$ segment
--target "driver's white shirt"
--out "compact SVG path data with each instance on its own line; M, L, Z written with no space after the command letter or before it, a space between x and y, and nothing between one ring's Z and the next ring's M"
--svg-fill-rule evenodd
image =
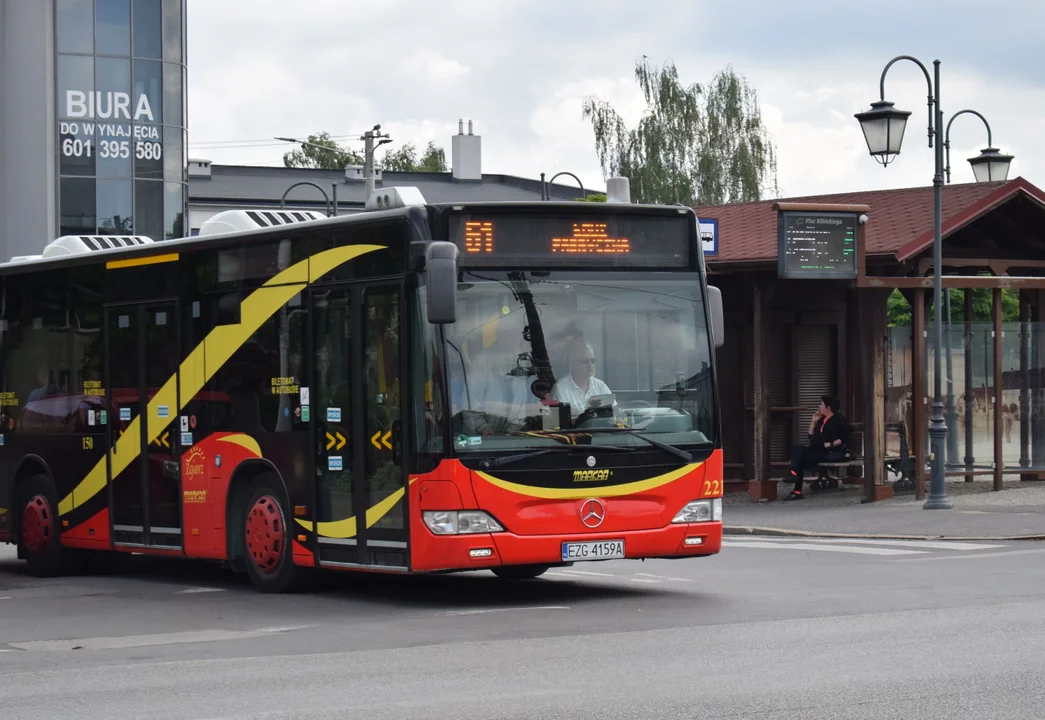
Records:
M567 403L571 405L571 415L576 416L585 411L588 406L588 400L594 396L611 394L611 390L604 382L594 376L589 378L587 392L583 391L574 380L572 376L568 374L557 381L552 389L552 397L561 403Z

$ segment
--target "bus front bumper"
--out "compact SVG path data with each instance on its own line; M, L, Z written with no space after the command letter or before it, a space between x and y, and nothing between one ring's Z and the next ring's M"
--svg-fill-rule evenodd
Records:
M568 565L572 563L613 559L678 558L713 555L721 551L722 522L702 522L687 524L675 524L657 529L585 534L526 536L505 532L469 535L437 536L428 532L421 542L414 541L412 549L412 571L431 572L480 569L508 565Z

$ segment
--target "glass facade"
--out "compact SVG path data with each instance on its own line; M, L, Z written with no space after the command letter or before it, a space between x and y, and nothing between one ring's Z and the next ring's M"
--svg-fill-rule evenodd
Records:
M186 136L185 0L56 0L56 121L59 186L59 234L142 234L157 241L185 236L187 175Z

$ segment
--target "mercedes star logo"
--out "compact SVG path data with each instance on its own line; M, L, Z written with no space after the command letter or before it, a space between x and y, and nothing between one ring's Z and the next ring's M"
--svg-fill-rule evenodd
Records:
M597 499L588 499L581 505L580 514L581 522L587 527L593 529L599 527L603 522L605 518L605 508L602 502Z
M594 467L596 463L596 458L593 456L588 456L586 460L586 464L590 467Z

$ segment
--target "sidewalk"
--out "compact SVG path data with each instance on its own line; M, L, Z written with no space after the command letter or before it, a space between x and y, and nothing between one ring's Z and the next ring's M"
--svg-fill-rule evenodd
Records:
M947 492L954 509L928 511L910 494L875 503L861 504L861 489L854 488L815 495L807 491L805 500L752 504L745 492L728 495L724 500L723 516L726 534L784 535L829 537L846 535L878 538L945 539L1045 540L1045 484L1006 481L1004 491L992 492L990 481L965 482L961 479L947 482ZM790 490L790 484L782 484L777 495L782 499Z

